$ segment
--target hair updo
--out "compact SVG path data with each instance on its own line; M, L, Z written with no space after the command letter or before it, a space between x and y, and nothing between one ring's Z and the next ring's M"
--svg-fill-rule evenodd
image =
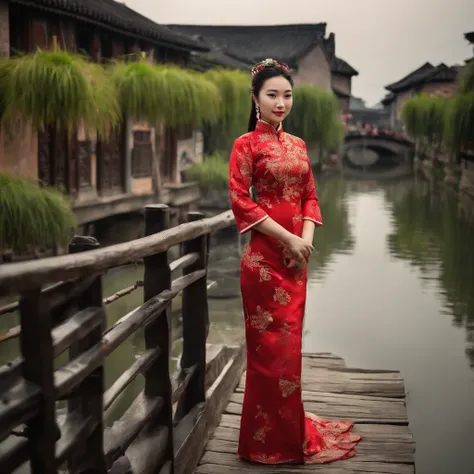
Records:
M251 90L253 95L257 98L265 81L271 78L281 76L288 80L293 88L294 83L290 73L289 67L274 60L270 59L267 59L259 63L252 68L252 85ZM248 126L248 131L254 131L257 123L257 118L256 105L252 97L251 109Z

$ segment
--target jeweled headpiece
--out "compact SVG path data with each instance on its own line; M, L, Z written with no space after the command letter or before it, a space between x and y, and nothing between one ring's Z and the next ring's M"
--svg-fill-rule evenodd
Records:
M251 72L252 76L254 76L259 73L259 72L265 68L270 67L278 67L289 73L291 71L289 67L286 64L282 63L270 58L268 58L258 63L253 67Z

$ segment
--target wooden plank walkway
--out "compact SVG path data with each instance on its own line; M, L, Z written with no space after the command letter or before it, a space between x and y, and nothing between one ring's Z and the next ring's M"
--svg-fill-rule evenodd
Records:
M308 354L303 357L303 397L306 410L328 418L351 420L355 422L354 432L363 436L363 440L357 446L357 455L353 458L331 464L302 466L294 465L265 466L242 461L236 455L245 380L245 373L231 397L218 426L207 443L204 453L195 474L256 473L262 472L279 474L303 472L318 472L330 474L415 474L414 456L415 446L409 427L406 408L404 383L398 371L353 369L347 368L343 359L328 353L321 354Z

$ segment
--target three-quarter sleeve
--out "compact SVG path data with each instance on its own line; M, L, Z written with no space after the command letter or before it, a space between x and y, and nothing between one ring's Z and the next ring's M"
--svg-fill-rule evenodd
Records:
M314 178L312 171L311 164L308 157L308 170L302 194L302 210L303 220L311 220L318 226L322 226L323 224L319 201L316 192ZM307 157L307 152L306 145L303 140L304 151Z
M244 135L236 140L231 154L229 166L229 187L231 206L239 232L242 234L250 230L252 227L266 219L268 215L257 203L252 200L250 193L250 188L252 185L252 180L254 165L254 161L247 136Z

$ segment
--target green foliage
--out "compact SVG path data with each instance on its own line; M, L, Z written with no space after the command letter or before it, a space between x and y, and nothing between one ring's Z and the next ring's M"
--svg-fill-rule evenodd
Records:
M206 136L208 147L213 151L220 150L229 152L236 137L244 134L247 130L251 101L250 87L248 75L240 71L221 68L208 70L204 75L205 78L216 86L220 94L220 103L219 120L206 128Z
M430 145L434 143L445 145L452 153L457 154L461 151L474 148L474 60L461 70L459 75L457 93L451 98L420 94L405 103L402 113L409 134L419 143Z
M0 172L0 250L11 249L20 252L32 247L39 247L55 243L65 243L70 236L75 224L75 218L69 202L59 191L51 188L42 188L34 181L5 174Z
M472 60L459 72L459 93L462 94L474 92L474 60Z
M467 148L474 149L474 91L467 93L457 95L452 99L446 114L446 120L445 141L451 150L455 151L459 151Z
M154 124L163 121L170 126L187 125L191 124L200 125L205 122L213 122L217 120L220 108L220 99L219 92L216 86L207 80L199 73L188 71L173 65L151 65L143 59L135 62L114 62L110 70L110 76L118 91L118 98L123 115Z
M425 139L431 142L438 142L443 139L445 128L447 110L449 106L449 99L443 97L421 94L408 100L405 104L402 112L408 133L416 140L421 140Z
M222 153L216 153L205 157L201 163L194 163L187 172L187 176L192 180L198 182L201 188L205 191L209 189L220 190L226 189L228 185L228 169L229 165L228 158Z
M119 121L119 112L115 88L107 78L103 68L88 61L84 57L56 49L49 51L38 51L32 54L20 55L0 60L0 89L2 93L3 110L2 121L8 127L28 120L36 130L50 126L70 130L82 122L86 128L105 133Z
M336 97L331 93L327 92L316 86L304 85L306 86L295 87L293 109L285 122L285 130L302 138L309 144L318 144L323 149L329 150L335 148L342 142L344 134L343 126L339 118L339 109Z

